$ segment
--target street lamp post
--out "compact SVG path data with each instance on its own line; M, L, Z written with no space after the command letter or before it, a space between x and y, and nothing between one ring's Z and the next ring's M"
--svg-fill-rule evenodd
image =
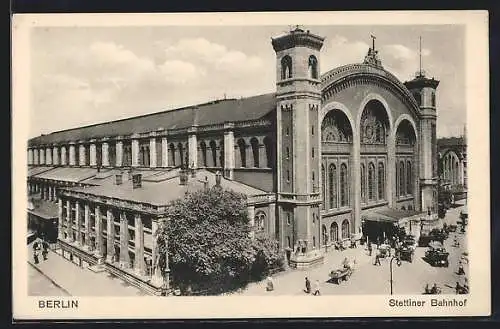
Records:
M390 294L393 295L393 266L392 268L393 260L395 259L397 260L396 263L398 267L401 266L401 261L398 256L392 256L391 260L390 261Z

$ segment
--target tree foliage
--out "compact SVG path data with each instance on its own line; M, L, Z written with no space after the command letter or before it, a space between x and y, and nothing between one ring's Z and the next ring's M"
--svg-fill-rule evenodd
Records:
M253 264L252 263L251 274L253 279L262 279L265 275L269 274L273 270L283 270L285 265L284 255L280 252L277 241L268 237L260 237L253 240L253 245L255 256L255 260Z
M214 186L214 187L186 194L184 198L176 200L170 204L168 215L169 219L168 225L160 226L158 233L159 240L160 256L165 254L165 248L164 239L168 238L169 263L174 282L182 286L190 286L195 290L202 290L208 293L215 293L236 288L249 279L250 270L255 259L255 249L249 236L250 230L246 207L246 196L229 190Z

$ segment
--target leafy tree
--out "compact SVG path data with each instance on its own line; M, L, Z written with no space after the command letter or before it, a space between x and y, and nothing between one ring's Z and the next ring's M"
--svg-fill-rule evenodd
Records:
M175 283L182 287L192 287L193 291L204 291L207 295L235 289L248 282L250 270L255 259L255 249L249 235L250 231L249 222L246 209L246 196L229 190L215 187L185 194L184 198L173 201L170 205L168 213L169 220L167 225L160 225L158 231L159 251L160 255L165 255L165 239L168 239L169 265ZM160 256L160 266L165 263L165 259Z
M253 246L255 254L255 260L252 265L251 272L252 278L258 280L269 274L273 270L283 270L285 266L284 254L280 253L277 241L268 237L259 237L253 240Z

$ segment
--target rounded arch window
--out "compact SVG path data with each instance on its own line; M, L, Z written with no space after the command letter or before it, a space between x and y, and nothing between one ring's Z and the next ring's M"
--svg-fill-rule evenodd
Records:
M346 115L342 111L338 110L330 110L324 118L321 124L321 140L324 142L349 143L352 141L352 129L348 119Z
M361 144L386 144L386 140L389 123L388 114L387 116L386 110L383 104L376 100L370 100L367 104L363 110L361 121Z
M318 79L318 63L317 58L313 55L312 54L309 58L308 66L309 70L309 77L313 79Z
M255 222L254 220L255 230L258 231L264 231L265 227L265 223L266 215L263 211L258 211L255 216Z
M288 79L292 78L293 74L292 69L292 60L290 56L286 55L281 60L281 79Z
M338 241L338 224L335 222L333 222L330 227L330 239L333 243L334 242Z
M349 228L349 222L346 218L342 223L342 239L346 239L349 238L350 231Z

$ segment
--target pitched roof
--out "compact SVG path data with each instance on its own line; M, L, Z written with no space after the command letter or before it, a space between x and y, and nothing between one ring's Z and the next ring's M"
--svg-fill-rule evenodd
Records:
M46 144L83 140L108 136L118 136L155 131L161 128L166 129L186 128L192 126L195 121L201 126L205 125L220 124L226 122L235 122L259 119L275 109L276 105L276 97L274 93L270 93L241 99L225 99L187 107L159 112L125 119L107 122L71 129L56 132L49 134L36 137L29 140L29 145Z
M135 170L134 173L140 173L143 175L142 182L142 187L134 189L132 184L124 173L122 185L115 185L114 179L105 179L100 185L84 187L73 187L68 189L74 191L81 192L93 195L151 204L160 206L169 204L172 201L181 197L187 192L192 192L204 188L204 182L206 178L209 186L215 185L215 174L207 170L201 169L196 172L196 178L188 177L188 185L179 185L179 169L166 169L162 171L152 172L148 170ZM243 193L250 197L252 196L268 194L269 193L239 182L226 179L222 177L221 182L221 186L239 193Z

